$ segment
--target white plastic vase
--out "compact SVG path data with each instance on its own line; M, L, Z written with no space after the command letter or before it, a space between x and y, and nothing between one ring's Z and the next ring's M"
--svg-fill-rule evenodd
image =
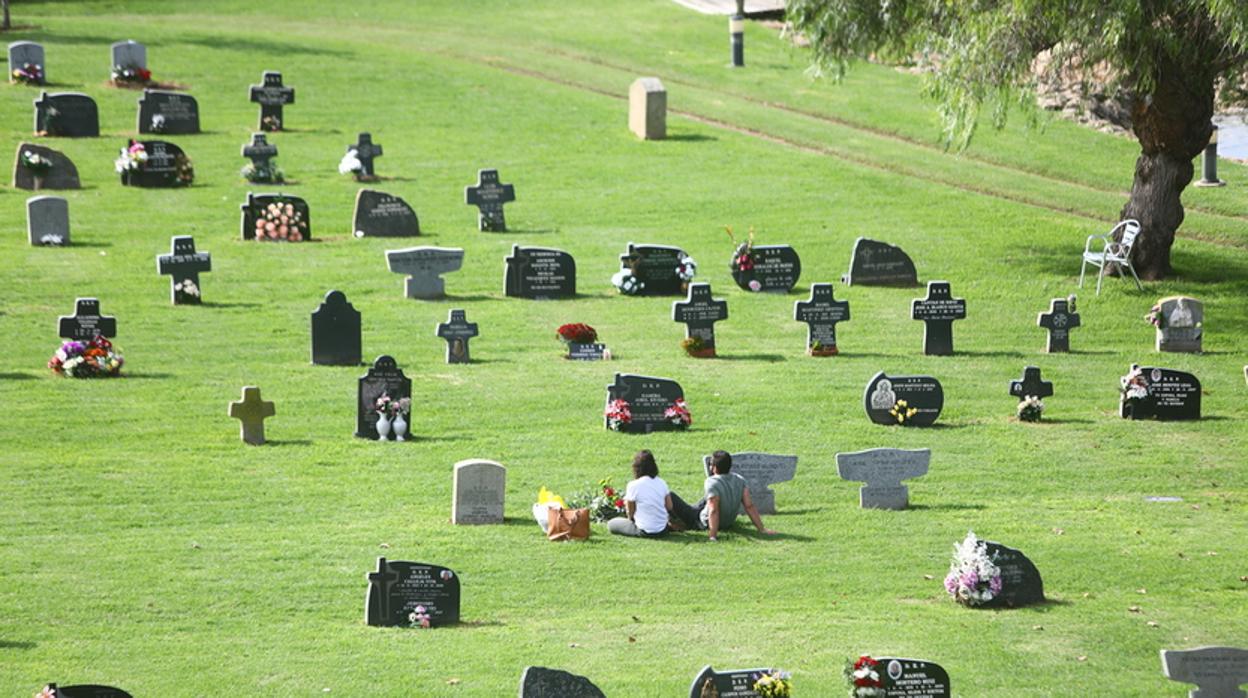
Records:
M387 440L391 431L392 422L384 412L379 412L376 424L376 432L377 430L379 440Z
M405 441L405 435L407 434L408 424L402 412L395 416L392 422L393 432L394 432L396 441Z

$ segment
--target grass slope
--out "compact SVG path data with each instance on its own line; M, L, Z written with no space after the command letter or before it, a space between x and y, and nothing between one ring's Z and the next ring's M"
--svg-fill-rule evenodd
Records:
M661 2L500 2L254 3L210 0L195 3L21 2L13 38L43 41L56 89L87 91L100 103L102 139L50 142L76 160L86 188L69 193L74 247L32 250L24 241L24 191L0 189L0 312L8 349L0 358L0 396L6 417L0 467L0 692L22 695L49 681L116 683L137 695L308 694L493 696L512 693L524 665L552 665L590 676L609 696L681 695L700 666L790 668L800 695L838 695L843 658L862 652L931 658L950 670L956 695L1066 696L1092 683L1115 695L1180 694L1160 673L1157 649L1248 642L1243 532L1246 487L1243 378L1248 322L1244 170L1228 165L1225 190L1188 190L1189 216L1173 254L1178 274L1139 293L1116 279L1099 298L1083 292L1074 355L1045 356L1035 314L1074 289L1082 237L1109 228L1129 184L1135 145L1056 121L1045 130L984 131L966 154L946 154L915 77L864 65L839 87L808 79L803 55L760 26L748 27L746 70L728 70L723 22ZM607 475L622 484L632 452L654 449L665 479L688 498L699 490L699 456L716 448L797 453L797 480L777 487L779 541L738 530L715 547L691 533L665 542L609 539L601 526L586 546L546 544L527 512L540 485L566 493ZM809 360L791 306L816 281L837 281L857 235L900 243L916 259L922 279L947 278L970 312L955 328L958 356L926 357L908 305L920 289L840 288L855 318L841 327L842 357ZM205 134L172 138L194 159L199 179L189 191L142 191L120 187L110 162L133 128L137 93L105 87L107 44L126 37L146 41L155 77L189 85L200 103ZM389 242L349 237L355 185L334 166L360 130L384 146L382 187L415 205L429 245L464 247L465 269L448 276L448 301L409 302L382 259ZM414 381L416 442L402 447L352 439L356 368L308 366L308 315L328 288L340 288L363 314L365 355L393 354ZM244 91L272 68L298 90L277 158L311 205L315 244L266 246L238 240L238 206L250 187L236 175L257 113ZM627 241L681 244L732 313L719 327L720 360L684 358L668 299L619 298L607 282ZM463 626L431 632L374 629L362 624L364 576L378 554L450 565L463 579ZM950 603L940 586L951 545L968 530L1022 549L1040 566L1052 604L1008 612L972 612ZM130 378L100 383L57 380L41 368L56 343L54 324L79 295L95 295L117 320ZM691 432L630 438L600 428L605 386L617 370L673 377L683 384L696 420ZM1194 371L1205 385L1205 419L1195 423L1130 423L1116 418L1117 379L1133 361ZM855 487L835 476L834 453L881 446L933 449L932 473L913 483L907 512L859 511ZM948 396L940 428L912 431L874 427L862 416L861 389L876 370L938 375ZM803 283L789 297L748 295L731 285L724 225L759 229L759 243L792 243L803 256ZM578 259L580 298L538 304L502 297L502 259L513 243L561 247ZM495 458L508 466L507 525L466 529L449 526L450 465L465 457ZM1172 292L1203 298L1209 323L1204 355L1155 355L1143 312ZM214 255L203 307L172 307L152 261L180 233ZM637 75L660 74L670 92L669 141L640 143L625 129L626 85ZM507 234L480 234L460 192L487 165L517 186ZM243 447L224 409L246 383L278 403L266 448ZM1017 424L1005 383L1037 364L1058 390L1041 425ZM553 328L570 320L592 323L619 359L606 365L561 362ZM434 328L456 306L482 325L471 366L445 366ZM0 127L9 152L28 135L33 88L0 88ZM1182 504L1145 503L1147 495L1179 495Z

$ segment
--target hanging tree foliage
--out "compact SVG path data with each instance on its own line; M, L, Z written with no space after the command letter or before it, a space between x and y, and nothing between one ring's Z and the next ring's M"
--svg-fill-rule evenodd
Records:
M1142 228L1131 257L1141 278L1160 279L1171 271L1170 250L1185 213L1179 197L1194 175L1192 160L1204 149L1212 132L1215 88L1221 80L1228 89L1243 88L1248 57L1248 1L1239 0L788 0L787 18L810 41L816 65L840 77L852 60L872 55L895 61L921 60L930 64L925 90L938 103L948 144L966 146L983 111L987 111L994 126L1002 127L1011 104L1035 114L1033 61L1040 52L1051 52L1045 72L1064 72L1088 79L1110 75L1113 87L1129 99L1134 131L1141 146L1130 197L1120 217L1139 219Z

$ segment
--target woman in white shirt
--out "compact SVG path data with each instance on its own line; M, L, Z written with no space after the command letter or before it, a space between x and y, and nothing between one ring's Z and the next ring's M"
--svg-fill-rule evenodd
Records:
M669 512L672 508L671 494L667 485L658 475L658 468L652 453L648 450L641 450L635 455L632 465L634 479L628 483L624 497L626 516L608 520L608 529L613 534L648 537L662 535L668 531Z

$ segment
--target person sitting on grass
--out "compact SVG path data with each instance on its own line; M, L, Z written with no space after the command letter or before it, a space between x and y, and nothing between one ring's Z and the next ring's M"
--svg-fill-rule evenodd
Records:
M743 509L758 531L766 535L776 535L775 531L766 528L751 498L745 478L731 472L732 458L726 451L718 450L711 455L711 475L704 482L705 497L694 506L690 506L674 494L670 496L673 514L689 529L707 530L709 541L717 541L720 530L731 527Z
M608 521L608 530L614 534L647 537L661 536L668 531L669 512L673 505L671 493L666 483L659 477L657 464L651 451L642 449L635 456L632 464L633 480L628 483L624 496L626 517L618 517Z

